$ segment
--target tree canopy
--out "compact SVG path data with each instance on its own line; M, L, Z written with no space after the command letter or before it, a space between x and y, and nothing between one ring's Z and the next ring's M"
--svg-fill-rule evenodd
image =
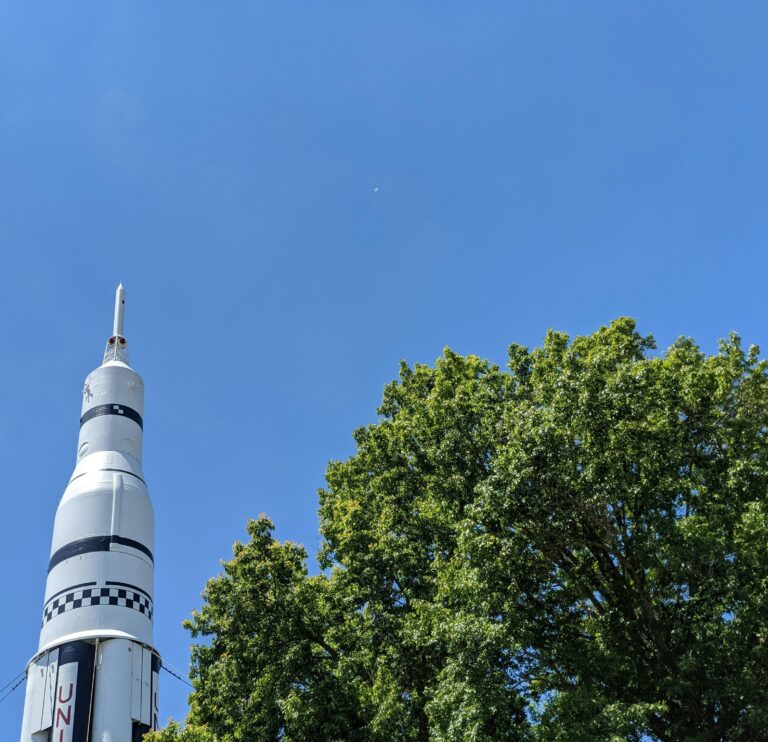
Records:
M203 607L186 624L193 636L191 709L184 730L175 725L150 737L158 742L310 740L435 741L768 740L768 367L754 346L745 351L734 334L711 356L684 337L659 354L652 338L639 335L633 320L622 318L588 336L574 338L551 330L540 348L510 347L508 369L447 350L434 366L401 364L399 379L386 386L376 423L355 430L356 452L348 460L330 462L320 496L321 572L310 576L303 547L277 541L265 515L248 523L248 542L235 544L233 558L206 584Z

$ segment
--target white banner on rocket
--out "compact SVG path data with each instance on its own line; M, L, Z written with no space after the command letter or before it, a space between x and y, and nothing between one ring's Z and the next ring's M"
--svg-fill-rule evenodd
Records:
M60 666L56 688L54 714L52 734L52 742L73 742L75 723L75 705L77 690L77 678L79 662L72 662Z

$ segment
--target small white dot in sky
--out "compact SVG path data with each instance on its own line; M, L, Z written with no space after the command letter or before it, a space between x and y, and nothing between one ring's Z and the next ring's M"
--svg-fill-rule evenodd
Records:
M375 193L379 192L379 187L374 187L373 190L374 194Z

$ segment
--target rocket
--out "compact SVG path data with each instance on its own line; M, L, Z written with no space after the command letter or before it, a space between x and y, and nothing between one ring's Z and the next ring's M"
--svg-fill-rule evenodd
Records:
M129 365L127 340L124 335L125 294L122 284L117 287L113 331L106 345L103 361L85 380L75 467L56 511L38 651L28 664L21 742L139 742L145 732L158 727L158 685L161 660L153 645L154 513L141 467L144 403L143 378Z

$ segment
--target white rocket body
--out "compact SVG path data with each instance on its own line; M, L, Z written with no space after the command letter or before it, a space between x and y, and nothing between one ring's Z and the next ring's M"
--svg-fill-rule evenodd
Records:
M160 659L152 644L154 560L154 513L141 469L144 385L140 376L129 366L123 330L124 293L120 285L117 294L114 334L109 340L103 364L86 378L76 465L56 513L38 652L27 667L27 684L21 742L138 742L146 731L157 728Z

